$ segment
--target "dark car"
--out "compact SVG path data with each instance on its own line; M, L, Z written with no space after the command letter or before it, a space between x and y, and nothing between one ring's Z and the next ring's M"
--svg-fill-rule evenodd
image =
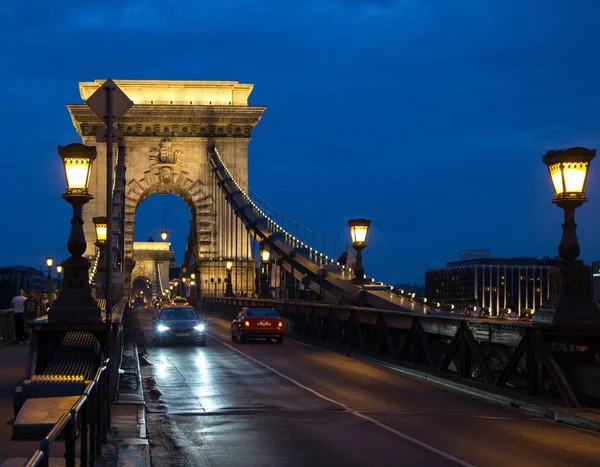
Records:
M190 307L179 307L169 306L161 309L157 317L153 319L153 337L155 342L160 345L168 343L191 343L203 346L206 344L205 323L194 308Z
M241 312L235 317L231 324L231 337L232 341L237 340L244 343L249 338L266 338L267 340L274 339L279 344L283 344L284 332L284 325L283 320L276 310L268 308L243 308Z

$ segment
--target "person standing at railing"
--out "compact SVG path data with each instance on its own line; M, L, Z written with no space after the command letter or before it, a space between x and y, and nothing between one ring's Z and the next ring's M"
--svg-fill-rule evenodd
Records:
M37 294L33 291L30 291L29 296L24 303L24 327L28 336L30 333L30 321L37 319L40 315L40 301Z
M21 289L18 295L13 298L11 302L14 310L14 318L15 334L16 338L20 343L24 342L24 320L23 316L24 312L24 304L27 299L25 296L25 292Z
M50 305L47 293L42 293L41 298L40 310L41 314L47 314Z

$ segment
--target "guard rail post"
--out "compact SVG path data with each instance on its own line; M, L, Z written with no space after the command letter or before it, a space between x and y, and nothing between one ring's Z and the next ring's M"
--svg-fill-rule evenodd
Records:
M80 466L88 466L88 411L90 406L89 399L90 395L88 393L88 398L85 403L85 405L81 410L81 425L80 438L81 436L80 445Z
M100 458L101 456L102 444L104 435L103 432L103 397L102 391L99 384L97 385L96 408L96 458Z
M97 416L98 412L96 409L98 402L97 391L97 387L94 387L91 394L93 402L88 405L88 413L90 417L90 428L89 432L90 440L89 452L90 456L90 464L95 466L97 447L96 448L97 434Z
M65 428L66 433L64 434L65 446L65 459L66 467L75 467L76 461L76 438L77 434L76 419L77 412L75 408L72 408L69 413L70 414L70 418Z
M47 437L41 442L41 446L40 449L43 453L43 457L40 464L41 467L49 467L50 445L50 441Z

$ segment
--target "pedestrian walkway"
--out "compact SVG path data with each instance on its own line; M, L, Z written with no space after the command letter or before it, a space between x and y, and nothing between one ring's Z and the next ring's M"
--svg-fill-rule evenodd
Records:
M117 467L150 467L150 455L146 431L145 414L145 406L139 361L135 330L138 326L137 317L134 310L134 329L129 330L126 334L127 338L123 345L123 349L116 401L112 405L112 428L111 437L104 456L107 465L113 465Z
M29 358L29 345L21 344L8 344L0 348L0 466L4 464L4 459L17 457L22 458L29 458L39 447L39 441L12 440L12 424L14 417L14 393L16 386L20 384L25 377ZM56 446L56 452L60 452L61 447Z

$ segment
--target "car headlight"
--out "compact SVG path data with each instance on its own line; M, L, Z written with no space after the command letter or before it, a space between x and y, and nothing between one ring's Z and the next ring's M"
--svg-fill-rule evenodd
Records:
M158 325L157 328L158 332L164 332L169 330L169 327L167 326L162 325Z
M203 332L205 329L205 325L203 324L199 324L194 327L195 330L199 332Z

